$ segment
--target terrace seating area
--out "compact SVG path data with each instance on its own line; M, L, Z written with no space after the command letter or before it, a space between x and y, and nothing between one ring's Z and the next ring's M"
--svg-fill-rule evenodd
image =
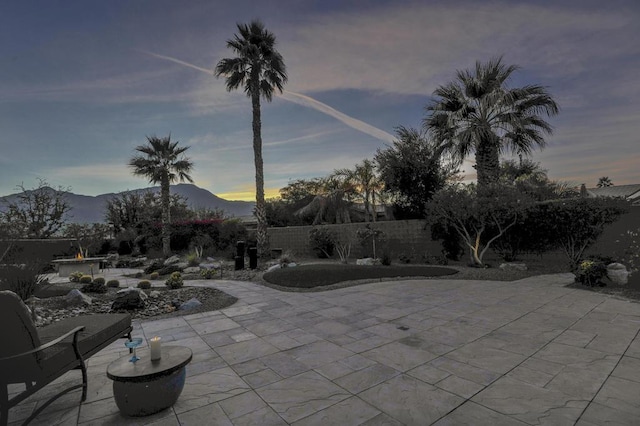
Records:
M183 392L173 407L142 419L122 417L115 404L106 368L114 360L128 353L121 340L113 343L87 360L89 378L86 402L79 404L79 390L68 393L38 415L32 424L241 425L266 425L493 424L576 424L584 426L614 422L633 425L640 415L640 304L565 286L573 280L573 274L553 274L511 282L426 279L374 283L321 292L283 292L248 282L215 280L191 282L200 285L212 286L240 299L236 304L223 310L133 323L133 335L148 338L161 335L163 344L187 346L193 351ZM72 371L29 398L10 412L10 424L19 424L55 389L77 378Z

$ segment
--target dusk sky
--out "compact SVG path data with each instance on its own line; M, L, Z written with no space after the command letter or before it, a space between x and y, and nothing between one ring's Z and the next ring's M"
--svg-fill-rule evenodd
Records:
M454 79L456 71L503 54L504 62L521 66L509 85L539 84L545 86L562 108L559 115L549 120L555 129L545 150L536 150L532 157L556 179L594 187L600 176L608 176L616 185L640 183L640 1L625 1L364 1L316 0L248 1L167 1L163 0L57 1L3 1L0 7L0 195L14 193L17 184L33 187L41 176L54 186L70 186L74 193L92 195L150 186L146 180L133 176L126 164L147 135L167 136L191 147L187 153L196 165L192 174L196 184L224 198L253 200L255 189L251 124L251 102L242 91L227 93L223 81L210 73L221 58L234 56L225 43L237 30L236 24L259 18L275 36L289 74L287 92L262 105L266 197L270 197L291 180L324 176L337 168L351 167L392 141L395 126L419 127L434 88ZM468 161L463 167L469 178L475 172Z

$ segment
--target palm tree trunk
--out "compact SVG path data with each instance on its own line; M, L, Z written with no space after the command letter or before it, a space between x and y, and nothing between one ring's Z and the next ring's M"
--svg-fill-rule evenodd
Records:
M162 177L161 184L161 194L162 216L162 240L163 254L165 257L169 257L171 253L170 244L170 186L169 178L166 174Z
M480 141L476 150L476 166L478 187L479 189L484 188L498 181L499 171L499 149L497 144L492 141Z
M255 215L257 220L257 241L258 255L261 257L266 256L269 246L268 242L266 208L264 194L264 179L262 149L261 128L260 94L258 84L258 76L255 76L255 83L251 94L253 118L252 117L254 161L255 165L256 197Z

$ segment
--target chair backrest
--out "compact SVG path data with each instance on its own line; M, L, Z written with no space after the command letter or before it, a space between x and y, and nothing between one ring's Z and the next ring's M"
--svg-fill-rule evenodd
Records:
M35 327L33 323L28 309L21 299L13 292L8 291L0 291L0 358L22 353L33 349L41 345L40 340ZM37 357L33 356L25 359L2 363L2 370L20 368L29 368L34 367L37 362ZM7 371L3 371L2 373L7 374Z

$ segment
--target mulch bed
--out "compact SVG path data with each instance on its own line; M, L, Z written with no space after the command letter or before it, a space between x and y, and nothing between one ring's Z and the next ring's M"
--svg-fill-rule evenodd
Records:
M281 287L309 289L328 286L347 281L369 280L410 277L440 277L459 273L456 269L438 266L422 265L391 265L387 266L379 265L368 266L335 264L311 264L279 269L264 274L262 278L266 283L276 285Z

